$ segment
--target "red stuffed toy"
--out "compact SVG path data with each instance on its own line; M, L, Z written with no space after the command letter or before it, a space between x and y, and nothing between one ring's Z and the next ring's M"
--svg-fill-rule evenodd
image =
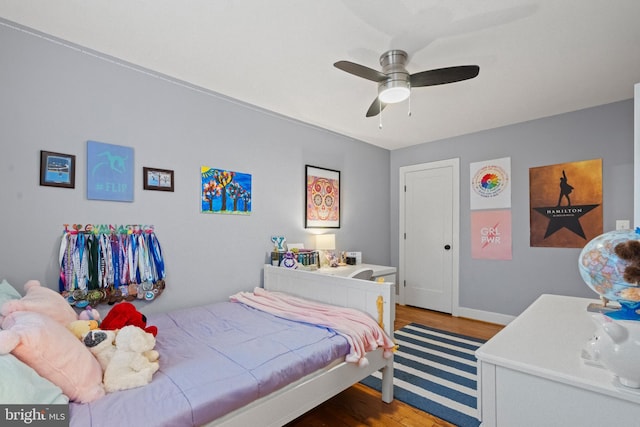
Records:
M158 330L156 326L146 326L146 317L136 309L134 305L128 302L121 302L114 305L102 321L99 327L104 330L117 330L129 325L137 326L156 337Z

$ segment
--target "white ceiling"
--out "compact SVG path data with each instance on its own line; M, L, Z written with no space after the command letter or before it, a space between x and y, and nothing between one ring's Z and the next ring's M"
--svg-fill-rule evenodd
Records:
M1 0L0 17L108 55L277 113L388 149L394 149L631 98L634 84L640 81L640 0L315 0ZM408 101L385 108L380 129L378 117L366 118L365 113L377 94L376 84L332 67L337 60L348 60L379 70L379 56L391 47L409 52L408 72L413 73L434 68L472 64L481 66L478 78L452 84L412 89L411 113L408 117Z

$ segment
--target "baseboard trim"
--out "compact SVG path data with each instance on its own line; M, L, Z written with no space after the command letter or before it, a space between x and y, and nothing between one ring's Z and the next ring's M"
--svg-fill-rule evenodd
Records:
M458 307L457 312L457 316L496 324L504 325L508 324L516 318L516 316L507 315L493 312L489 312L480 310L462 307Z

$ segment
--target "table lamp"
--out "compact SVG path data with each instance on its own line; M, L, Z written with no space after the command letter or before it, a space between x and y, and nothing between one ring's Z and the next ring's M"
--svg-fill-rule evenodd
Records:
M319 251L323 251L325 255L320 257L321 261L321 267L327 265L334 266L338 265L337 259L335 255L335 234L323 234L321 235L316 235L315 249Z

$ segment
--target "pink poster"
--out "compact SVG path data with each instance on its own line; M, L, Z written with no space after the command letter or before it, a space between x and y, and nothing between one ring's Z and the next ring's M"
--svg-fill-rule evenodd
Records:
M484 210L482 211L471 211L471 218L472 259L478 259L512 260L511 219L511 210Z

